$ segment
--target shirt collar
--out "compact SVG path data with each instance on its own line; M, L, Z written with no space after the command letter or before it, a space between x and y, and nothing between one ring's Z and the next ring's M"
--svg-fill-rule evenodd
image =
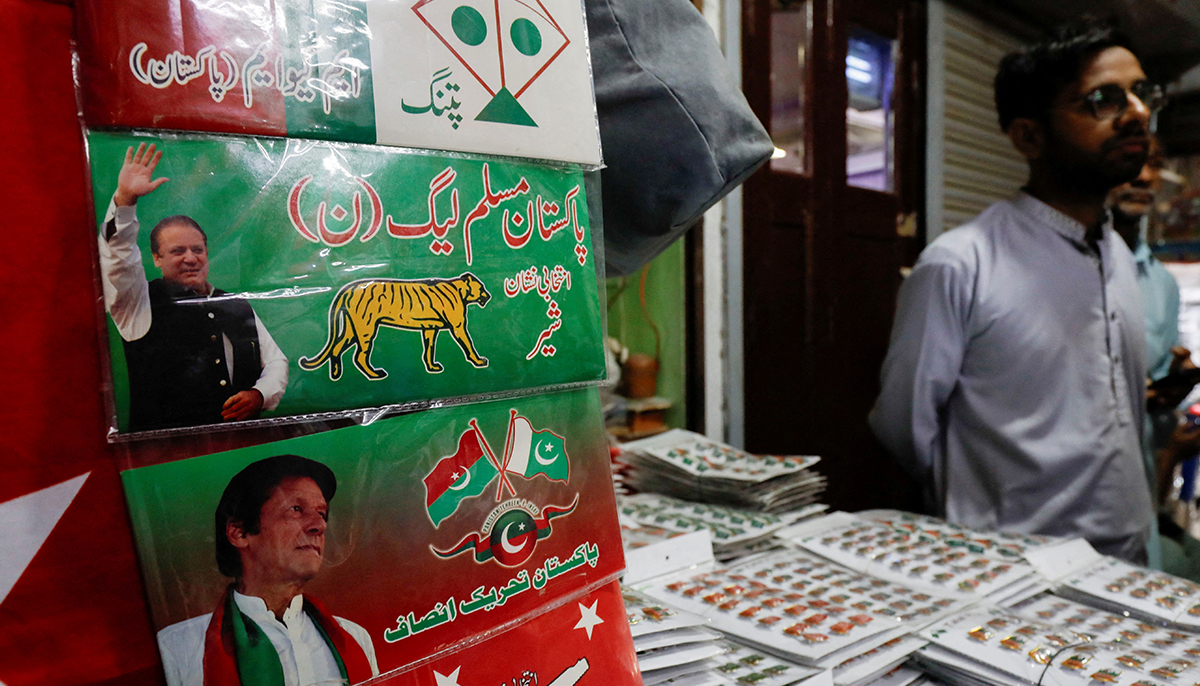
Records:
M1148 217L1144 216L1139 220L1139 230L1137 242L1132 251L1134 257L1139 267L1144 270L1152 258L1152 253L1148 245L1147 240Z
M234 590L234 600L240 610L252 619L257 621L276 620L275 616L267 607L263 599L255 596L244 595ZM283 622L288 625L303 612L303 596L298 594L291 601L283 616Z
M1088 248L1086 237L1088 228L1080 222L1066 215L1027 193L1023 191L1014 200L1016 206L1031 217L1048 226L1078 246ZM1108 230L1111 226L1111 217L1107 217L1101 232L1101 240L1107 237Z
M1147 243L1143 240L1140 239L1132 253L1136 261L1140 265L1144 265L1149 263L1152 258L1152 253Z

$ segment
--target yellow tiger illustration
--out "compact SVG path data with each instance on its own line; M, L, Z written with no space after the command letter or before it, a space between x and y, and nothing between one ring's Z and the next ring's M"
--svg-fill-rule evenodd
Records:
M329 336L325 348L313 358L300 358L299 366L311 372L329 360L331 380L338 380L342 372L342 354L350 347L357 346L353 364L370 380L379 380L388 376L385 370L371 366L369 356L380 327L385 326L422 332L424 345L423 362L428 373L439 373L444 367L434 359L437 334L447 328L467 358L476 368L488 367L488 360L477 353L466 326L467 307L472 303L484 308L491 297L484 285L473 273L467 272L453 279L402 280L398 279L366 279L348 283L338 291L329 309Z

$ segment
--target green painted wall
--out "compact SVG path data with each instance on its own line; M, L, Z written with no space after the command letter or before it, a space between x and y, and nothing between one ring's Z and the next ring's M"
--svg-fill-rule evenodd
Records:
M666 417L668 426L682 428L686 425L686 393L685 354L686 308L684 242L679 240L649 264L646 286L646 309L661 335L661 356L657 395L671 400L673 404ZM655 340L653 330L644 316L639 297L640 272L623 279L607 279L608 313L608 334L622 342L633 353L654 354Z

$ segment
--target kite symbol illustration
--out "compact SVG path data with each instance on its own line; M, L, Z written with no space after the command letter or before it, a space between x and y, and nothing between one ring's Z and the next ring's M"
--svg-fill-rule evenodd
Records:
M475 118L480 121L536 127L537 123L518 101L527 90L565 50L571 41L540 0L418 0L411 9L492 98Z

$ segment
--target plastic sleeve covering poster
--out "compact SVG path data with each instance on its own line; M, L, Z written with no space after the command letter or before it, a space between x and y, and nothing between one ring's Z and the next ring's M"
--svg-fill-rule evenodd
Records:
M234 3L164 2L157 0L93 0L80 4L79 46L85 118L91 127L154 128L314 138L558 160L596 167L601 161L582 7L579 0L316 0L297 1L247 0Z
M604 377L597 281L581 173L553 167L313 140L200 135L90 132L88 140L106 302L118 431L139 431L221 423L223 395L207 401L206 388L254 384L261 392L268 381L269 337L277 346L287 369L272 375L282 395L266 390L263 419L595 381ZM207 282L215 289L208 299L187 292L168 297L170 257L155 255L150 238L156 222L181 215L194 220L207 237ZM127 152L152 143L162 155L152 176L169 179L120 213L110 207ZM239 355L237 325L224 325L209 339L202 314L243 313L241 327L254 350ZM148 330L131 325L136 290L151 283L141 306ZM137 257L104 256L135 240L144 274L136 273ZM238 381L239 368L263 370ZM180 362L183 349L197 359Z
M258 578L279 579L308 570L300 592L347 628L356 644L338 651L375 659L381 675L421 663L388 683L461 684L631 683L638 672L616 578L624 564L596 389L579 390L425 411L271 444L128 470L123 477L150 605L169 684L192 683L214 662L206 642L221 640L207 629L229 585L249 587ZM241 474L281 458L289 454L327 466L336 482L323 524L300 522L303 536L271 519L271 500L263 506L257 539L260 550L271 550L274 537L288 543L279 556L256 556L251 547L230 548L241 574L232 578L218 571L219 542L238 538L222 526L218 506ZM285 477L270 497L294 481L316 486L314 479Z

